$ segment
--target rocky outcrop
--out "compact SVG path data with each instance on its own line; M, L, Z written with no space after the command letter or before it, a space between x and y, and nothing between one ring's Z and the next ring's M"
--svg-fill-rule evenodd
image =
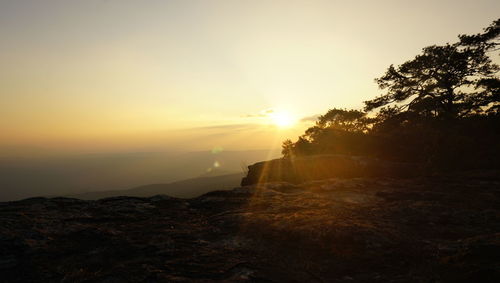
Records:
M374 177L392 177L403 178L419 176L424 173L423 165L415 163L391 162L373 158L357 156L337 155L315 155L301 157L276 159L257 163L248 167L248 173L246 177L242 179L242 186L262 183L282 181L298 184L309 181L333 178Z
M229 191L215 191L190 200L161 196L145 198L119 197L90 201L62 198L36 198L0 204L0 272L3 282L237 282L245 281L260 282L500 282L499 264L500 230L500 173L477 174L400 179L372 178L333 179L295 184L281 182L242 187Z

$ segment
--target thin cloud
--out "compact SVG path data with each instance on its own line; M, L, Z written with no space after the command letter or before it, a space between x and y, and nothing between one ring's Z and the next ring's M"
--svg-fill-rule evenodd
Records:
M244 130L256 127L260 125L253 123L246 123L244 124L227 124L208 126L196 127L185 129L186 130L235 130Z
M261 118L268 117L273 113L276 111L273 109L265 109L256 114L248 114L242 117L251 118Z
M320 116L322 115L319 114L315 114L317 115L307 116L300 119L301 122L313 122L317 121Z

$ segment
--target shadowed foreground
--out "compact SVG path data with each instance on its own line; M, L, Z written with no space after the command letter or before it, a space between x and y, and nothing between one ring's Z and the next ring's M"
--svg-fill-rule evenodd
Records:
M92 201L61 198L36 198L0 204L0 272L4 280L11 282L189 282L195 281L332 282L500 282L500 176L497 171L463 176L423 177L403 180L375 178L333 179L302 184L272 183L209 193L200 197L187 200L158 196L147 198L118 197Z

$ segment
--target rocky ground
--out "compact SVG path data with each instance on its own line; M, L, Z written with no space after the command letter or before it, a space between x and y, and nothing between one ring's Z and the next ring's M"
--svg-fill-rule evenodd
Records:
M162 196L146 198L118 197L91 201L63 198L35 198L0 204L0 281L13 282L200 282L221 281L290 282L500 282L500 173L485 172L457 176L423 177L408 179L366 178L332 179L301 184L275 183L242 187L229 191L212 192L194 199L179 199Z

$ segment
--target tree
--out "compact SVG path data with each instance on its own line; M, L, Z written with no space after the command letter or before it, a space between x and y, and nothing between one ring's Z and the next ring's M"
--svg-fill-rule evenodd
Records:
M356 110L339 109L335 108L330 110L325 114L320 116L317 121L316 126L320 128L327 128L345 131L350 132L365 132L368 130L370 121L366 116L366 112Z
M364 133L368 131L372 120L366 117L366 113L358 110L351 110L334 108L329 110L326 114L319 116L316 125L307 129L302 137L307 140L313 142L319 138L324 133L328 131L338 131L354 133Z
M426 117L452 118L461 117L472 114L481 114L489 111L491 107L498 108L498 78L496 77L499 67L493 63L487 53L495 50L499 33L498 25L500 21L496 20L493 25L486 29L484 33L472 36L460 36L461 41L454 44L447 44L443 46L431 46L424 48L422 54L396 67L391 65L383 76L375 80L380 88L388 92L372 100L365 101L365 110L370 111L385 106L391 106L400 113L409 112Z
M284 141L283 140L282 146L282 150L281 152L284 157L287 158L291 157L293 154L294 143L289 139L288 139Z
M300 156L312 154L311 142L302 136L301 135L295 143L288 139L283 142L282 145L282 150L281 152L284 158L292 158L296 156Z
M494 52L499 50L500 42L500 19L496 19L489 27L485 28L483 33L472 35L459 35L460 40L459 45L466 47L485 50L483 52ZM497 78L483 78L477 82L476 89L482 89L483 91L478 95L482 96L476 102L479 107L486 108L484 113L491 114L500 114L500 80Z
M364 111L333 108L319 118L314 126L309 128L295 143L288 140L283 143L283 155L288 156L296 156L316 154L340 154L374 156L385 159L409 162L426 162L430 168L447 170L457 168L478 168L496 166L500 168L500 149L496 143L500 138L500 80L498 76L499 67L492 62L491 56L499 50L500 20L497 20L482 33L474 35L460 35L457 43L439 46L435 45L424 48L420 55L398 66L391 65L383 76L375 80L385 94L365 102ZM367 116L367 111L378 110L374 115Z
M459 35L460 43L461 45L466 46L480 48L484 48L488 50L495 51L500 44L499 40L500 30L500 19L497 19L488 27L483 30L485 32L474 35Z
M339 109L335 108L330 110L325 114L319 117L315 126L308 128L302 136L294 143L287 139L283 144L282 154L286 157L297 155L302 155L324 153L328 153L349 154L358 152L362 146L364 137L371 127L372 119L366 117L366 112L355 110Z

